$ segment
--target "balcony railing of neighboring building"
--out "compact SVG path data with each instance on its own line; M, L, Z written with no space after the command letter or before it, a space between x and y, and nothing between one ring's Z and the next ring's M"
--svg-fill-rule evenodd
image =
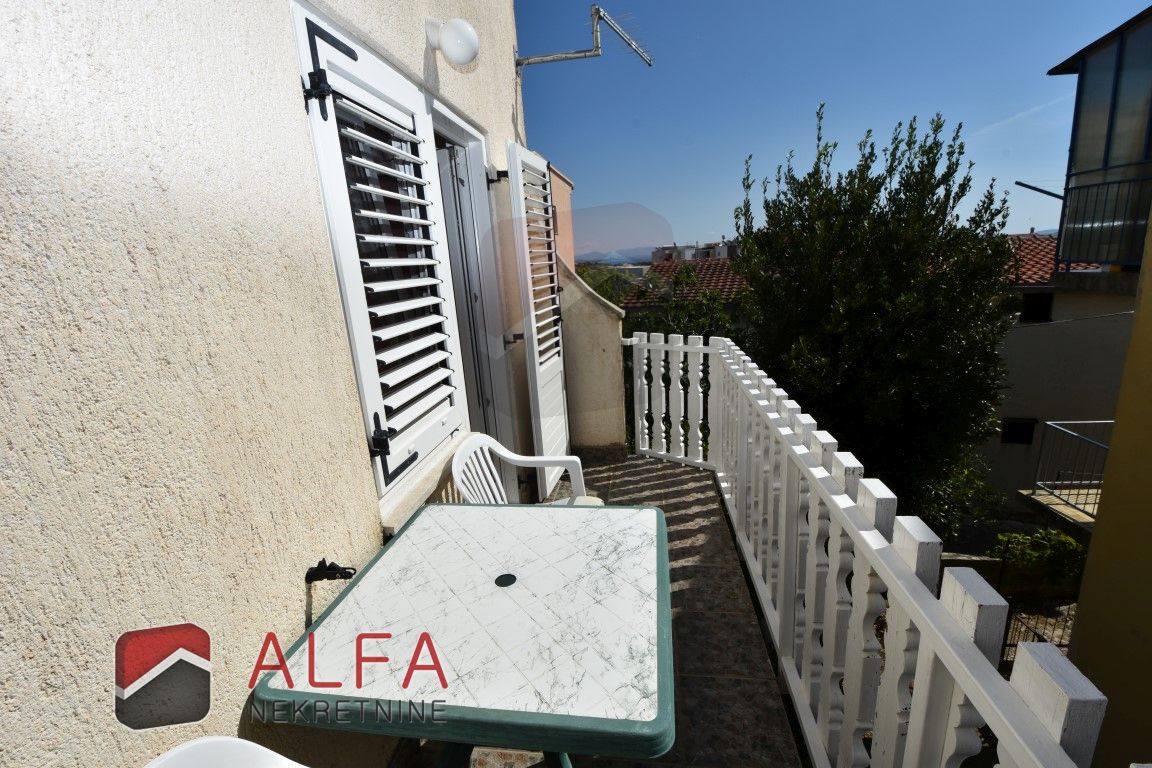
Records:
M1059 246L1058 269L1068 271L1074 263L1117 265L1123 268L1137 268L1142 260L1149 210L1152 205L1152 178L1116 180L1075 186L1072 176L1065 194L1065 208Z
M800 727L815 766L957 765L983 748L978 729L985 726L995 735L999 764L1017 768L1089 765L1106 703L1103 696L1052 644L1020 643L1010 680L997 672L1008 613L1007 602L971 568L948 568L940 578L941 540L916 516L897 516L896 497L880 480L865 477L864 468L728 339L637 334L624 342L632 347L633 409L637 453L714 470L744 564L779 657L779 672L791 693Z
M1042 435L1035 484L1037 490L1094 518L1103 483L1104 470L1109 450L1113 421L1067 421L1045 423Z

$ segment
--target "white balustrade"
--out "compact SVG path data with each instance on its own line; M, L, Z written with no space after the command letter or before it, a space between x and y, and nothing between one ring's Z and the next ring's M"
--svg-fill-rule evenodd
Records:
M1090 765L1106 699L1053 645L1021 643L1010 681L996 670L1008 607L1001 596L971 569L947 569L939 598L941 541L918 517L897 516L897 498L880 479L865 477L864 467L728 339L635 334L632 345L636 453L713 470L780 661L780 672L796 704L796 713L814 765L841 768L955 766L982 748L976 729L986 724L996 737L1001 768L1070 768Z

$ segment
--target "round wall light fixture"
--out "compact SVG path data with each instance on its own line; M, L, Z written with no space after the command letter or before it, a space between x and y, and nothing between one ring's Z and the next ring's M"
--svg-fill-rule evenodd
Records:
M440 50L447 61L454 66L466 66L475 60L479 52L479 39L476 31L472 25L463 19L457 18L443 22L433 19L426 19L426 32L428 43L433 50Z

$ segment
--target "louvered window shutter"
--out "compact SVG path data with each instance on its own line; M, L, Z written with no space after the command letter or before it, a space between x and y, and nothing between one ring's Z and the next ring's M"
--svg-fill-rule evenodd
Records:
M353 68L355 79L330 69L325 75L333 91L326 104L326 116L310 110L328 215L368 437L381 494L454 432L468 426L460 363L460 348L452 295L433 134L424 96L376 57L348 41L359 54L352 65L343 59L340 66Z
M535 452L540 455L560 455L569 453L569 436L564 379L559 276L555 246L555 215L548 164L542 157L511 141L508 152L510 168L509 178L512 204L518 223L516 238L520 277L529 385L529 400L532 412ZM538 471L538 491L542 499L553 490L562 473L558 468Z

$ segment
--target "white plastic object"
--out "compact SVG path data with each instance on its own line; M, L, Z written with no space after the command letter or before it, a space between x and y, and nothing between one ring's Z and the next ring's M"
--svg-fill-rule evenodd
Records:
M586 494L581 462L577 456L525 456L511 452L490 436L477 433L466 438L453 457L452 470L454 484L468 503L487 504L507 504L508 500L493 457L513 465L523 467L537 467L558 466L569 472L573 496L580 497Z
M148 763L146 768L307 768L302 765L253 742L234 737L213 736L195 739L177 746Z

